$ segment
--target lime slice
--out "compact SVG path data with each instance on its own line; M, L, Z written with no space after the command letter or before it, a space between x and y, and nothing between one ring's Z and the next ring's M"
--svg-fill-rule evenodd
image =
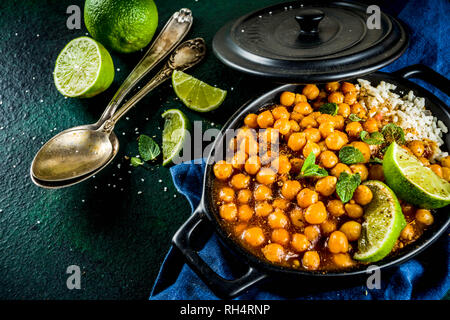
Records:
M76 97L85 98L94 96L102 92L108 88L114 79L114 67L112 59L107 50L99 43L88 37L79 37L69 42L57 57L54 73L54 82L59 92L68 97Z
M185 139L190 127L190 123L188 118L178 109L170 109L161 114L165 121L162 137L163 163L164 166L172 163L174 158L177 157L181 150L182 150Z
M181 71L174 71L172 75L172 84L176 94L185 105L189 108L199 112L205 112L213 110L219 107L226 97L227 91L211 86Z
M444 207L450 203L450 183L441 178L437 175L429 168L425 166L415 157L397 144L393 143L388 147L383 160L383 169L386 182L394 191L399 197L409 203L417 205L421 207L431 209Z
M395 194L390 188L380 181L370 180L362 184L369 187L373 194L373 199L364 209L364 220L362 227L361 235L358 241L358 252L354 254L354 259L365 262L375 262L380 260L390 253L406 223L398 200Z

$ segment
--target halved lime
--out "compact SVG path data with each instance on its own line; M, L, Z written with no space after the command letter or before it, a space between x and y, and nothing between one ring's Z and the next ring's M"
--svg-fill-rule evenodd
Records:
M450 204L450 183L441 178L437 175L429 168L425 166L414 156L394 142L388 147L383 160L383 169L386 182L401 199L424 208L440 208Z
M190 123L188 118L181 111L177 109L169 109L162 114L162 116L165 120L165 122L162 137L163 163L164 166L172 163L173 159L178 156L183 147L185 139L190 127Z
M369 187L373 194L373 199L364 209L364 221L362 225L361 235L358 241L358 252L354 254L354 259L365 262L375 262L380 260L390 253L406 223L398 199L392 190L382 182L374 180L368 180L362 184Z
M219 107L226 97L227 91L211 86L181 71L174 71L172 75L172 84L176 94L185 105L189 108L199 112L205 112L213 110Z
M76 97L85 98L94 96L102 92L108 88L114 79L114 67L112 59L107 50L98 42L88 37L79 37L69 42L57 57L54 73L54 83L59 92L68 97Z

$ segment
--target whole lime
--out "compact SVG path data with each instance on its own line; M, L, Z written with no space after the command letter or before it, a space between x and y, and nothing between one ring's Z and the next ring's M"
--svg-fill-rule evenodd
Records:
M84 18L86 26L89 32L93 37L104 45L116 51L123 53L127 53L136 51L148 45L154 34L158 24L158 14L156 6L153 0L86 0L84 10Z

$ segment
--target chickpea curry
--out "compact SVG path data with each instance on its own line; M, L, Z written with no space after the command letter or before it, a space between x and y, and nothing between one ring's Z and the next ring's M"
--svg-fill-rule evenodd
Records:
M264 108L258 113L247 114L242 125L228 146L231 156L214 164L214 200L218 210L222 226L235 241L262 260L287 267L306 270L335 270L352 268L362 263L353 259L361 233L365 209L374 196L370 188L361 183L368 180L385 181L382 163L384 144L377 143L377 139L388 140L391 129L398 129L389 118L376 110L368 110L359 101L359 88L350 82L331 82L321 88L313 84L304 85L302 92L282 92L278 103ZM402 230L392 251L396 251L419 238L425 229L433 223L433 212L407 203L400 199L401 208L407 224ZM425 140L404 141L401 146L446 181L450 180L450 157L445 157L438 163L432 164L433 142ZM340 182L352 177L358 180L350 192L340 191Z

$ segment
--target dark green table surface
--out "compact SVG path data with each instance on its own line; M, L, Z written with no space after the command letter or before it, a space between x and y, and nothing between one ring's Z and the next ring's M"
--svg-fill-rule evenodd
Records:
M189 202L174 189L168 168L155 165L147 169L130 167L124 156L137 154L136 131L153 136L160 142L163 123L160 113L169 108L180 108L192 120L203 120L204 128L219 127L245 101L273 85L259 83L222 65L211 52L212 35L226 22L247 12L275 2L268 0L249 1L233 0L222 1L190 0L156 1L160 18L159 29L176 10L186 6L193 11L194 24L188 37L204 37L208 46L208 55L205 62L189 72L205 81L228 90L228 97L219 110L206 114L193 113L179 102L168 82L149 95L116 128L121 147L118 155L108 168L86 182L66 189L50 191L34 186L29 177L29 166L35 153L45 141L61 130L77 125L94 122L119 86L144 52L122 55L111 52L117 70L113 85L105 92L94 98L85 100L65 99L54 87L52 76L55 59L62 48L73 38L87 34L83 23L81 30L69 30L66 26L66 10L69 5L76 4L83 8L84 0L57 0L23 1L1 0L0 6L0 155L2 162L0 169L0 299L144 299L148 297L161 263L170 245L171 237L190 213ZM81 290L68 290L66 286L66 270L69 265L78 265L82 268Z

